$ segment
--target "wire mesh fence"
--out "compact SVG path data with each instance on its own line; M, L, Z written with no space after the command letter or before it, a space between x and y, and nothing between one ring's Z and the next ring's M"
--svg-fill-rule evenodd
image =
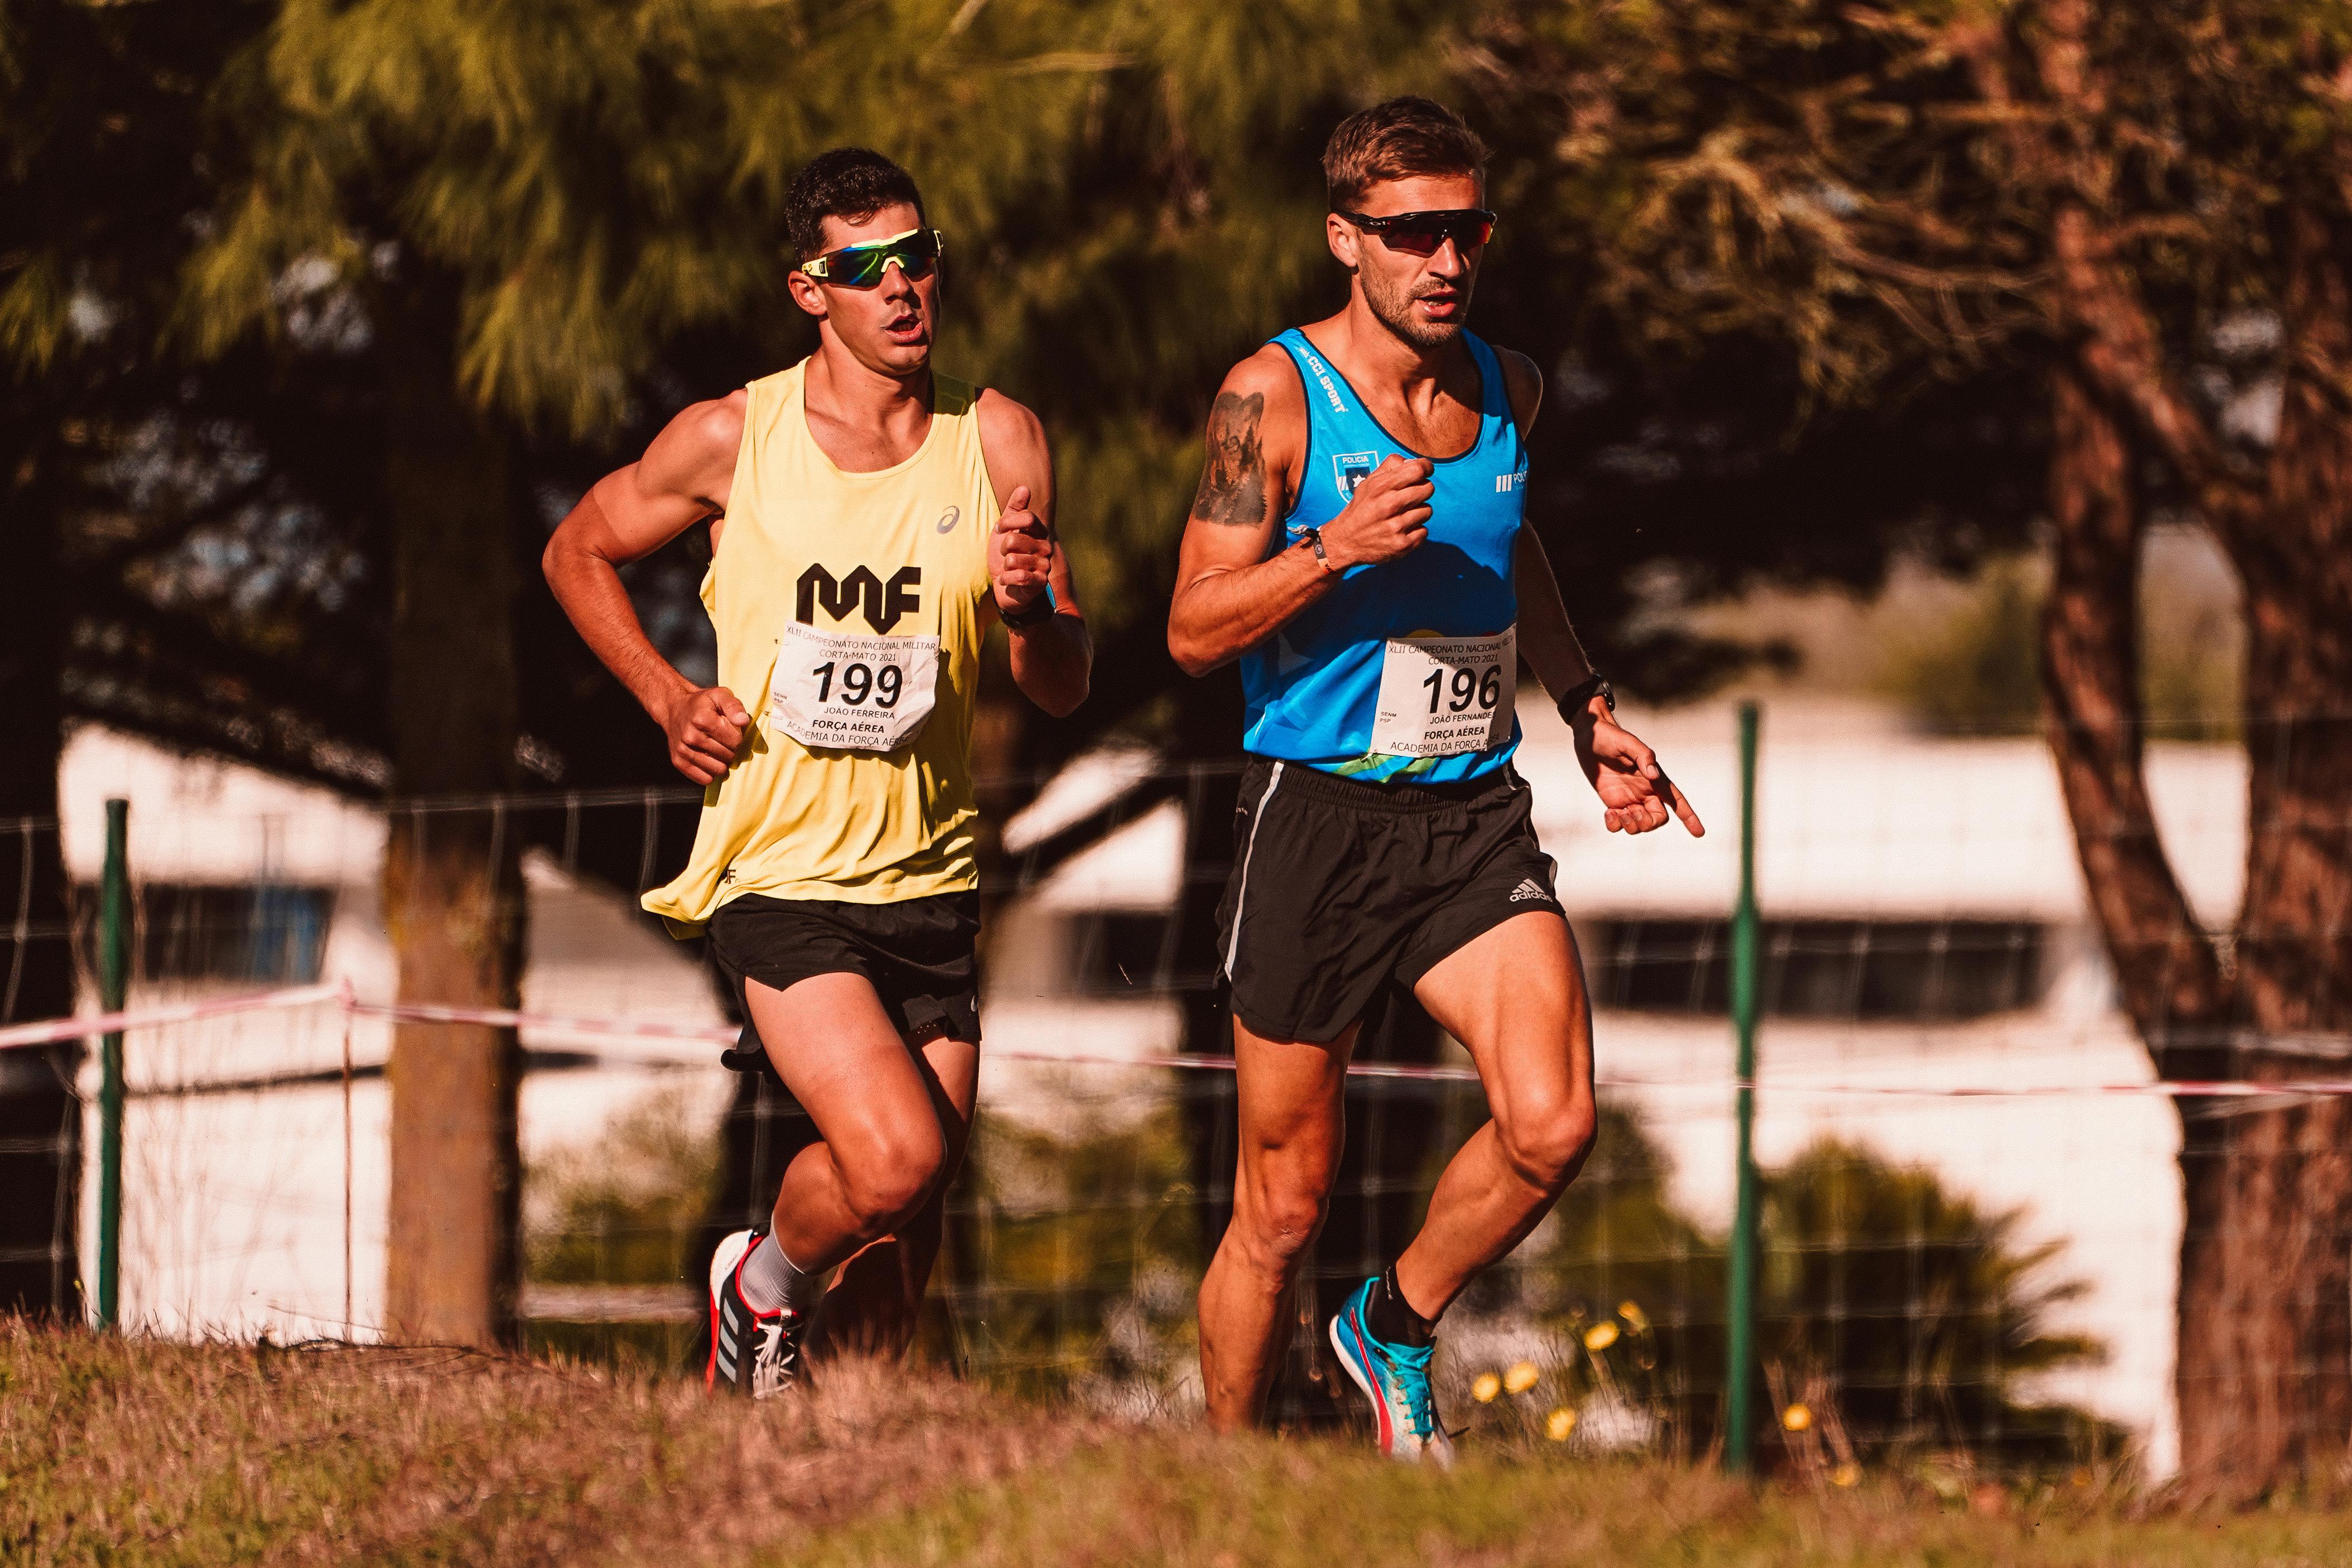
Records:
M1761 1279L1755 1343L1777 1458L1833 1479L1878 1463L2060 1469L2174 1461L2180 1264L2189 1216L2179 1159L2273 1158L2243 1131L2334 1093L2325 1060L2295 1084L2185 1094L2158 1083L2092 927L2045 752L2032 740L1889 743L1828 731L1768 747L1762 807ZM1236 768L1166 765L1141 752L1097 754L1053 777L992 788L982 1107L922 1336L928 1352L979 1375L1119 1409L1187 1409L1199 1400L1192 1299L1231 1206L1234 1090L1215 974L1213 909L1227 867ZM132 810L132 1013L184 1012L128 1031L122 1318L156 1333L371 1336L382 1324L394 959L382 910L395 813L314 797L260 803L220 794ZM1552 1218L1450 1311L1440 1343L1441 1406L1450 1424L1591 1448L1702 1456L1722 1442L1734 1133L1725 969L1727 835L1601 846L1565 753L1531 738L1523 757L1595 1001L1602 1128L1595 1155ZM436 803L396 810L496 829L513 846L526 917L512 1012L523 1054L524 1335L530 1344L683 1365L700 1321L699 1268L717 1235L762 1215L805 1123L769 1088L715 1066L733 1026L696 952L635 913L634 897L684 856L698 797L657 791ZM1276 1393L1285 1419L1318 1422L1345 1410L1318 1328L1345 1289L1393 1257L1418 1223L1439 1170L1486 1114L1466 1056L1402 995L1368 1023L1348 1095L1349 1143ZM2214 925L2225 920L2245 852L2243 761L2227 747L2179 747L2154 764L2175 864ZM58 1275L96 1226L87 1165L93 1067L68 1041L0 1050L0 1064L43 1061L71 1108L21 1147L56 1176L36 1248ZM52 836L68 914L45 923L21 900L10 952L86 974L94 856L76 820L16 829ZM1703 810L1730 801L1728 746L1652 737ZM82 1310L73 1281L49 1280L57 1311Z

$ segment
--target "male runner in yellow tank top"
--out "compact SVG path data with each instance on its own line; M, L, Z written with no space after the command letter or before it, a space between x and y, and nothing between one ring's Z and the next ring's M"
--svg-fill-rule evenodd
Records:
M1043 426L1022 404L932 371L940 245L910 175L879 153L844 147L813 160L788 193L793 298L818 324L819 349L803 363L677 414L635 463L599 480L556 531L544 559L549 581L584 640L666 731L674 765L709 789L688 868L643 901L681 932L707 929L713 959L744 1004L744 1052L765 1059L812 1118L818 1138L790 1161L769 1227L728 1237L710 1267L710 1383L761 1398L798 1378L802 1339L830 1270L854 1258L839 1286L864 1319L853 1334L877 1349L903 1348L939 1242L940 1201L967 1137L978 1076L977 898L971 734L981 645L992 619L1010 627L1012 673L1024 693L1052 715L1067 716L1087 693L1092 648L1053 528L1055 481ZM644 635L615 570L710 518L715 554L701 592L717 631L719 685L698 688L666 662Z

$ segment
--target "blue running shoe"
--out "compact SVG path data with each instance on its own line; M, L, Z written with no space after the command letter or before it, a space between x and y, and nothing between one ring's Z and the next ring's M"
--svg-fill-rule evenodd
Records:
M1380 1447L1384 1454L1409 1462L1427 1458L1444 1468L1453 1462L1452 1444L1437 1418L1428 1372L1433 1348L1418 1348L1381 1341L1370 1333L1364 1314L1376 1279L1367 1279L1331 1322L1330 1339L1343 1367L1373 1405Z

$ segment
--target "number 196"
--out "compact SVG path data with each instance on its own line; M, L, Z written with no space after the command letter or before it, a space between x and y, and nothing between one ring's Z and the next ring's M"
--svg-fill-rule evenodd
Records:
M1501 698L1500 665L1486 666L1482 672L1465 665L1452 669L1450 682L1446 669L1435 669L1422 684L1431 690L1428 713L1437 715L1450 684L1451 700L1445 703L1446 712L1460 713L1468 709L1474 701L1483 709L1496 708Z

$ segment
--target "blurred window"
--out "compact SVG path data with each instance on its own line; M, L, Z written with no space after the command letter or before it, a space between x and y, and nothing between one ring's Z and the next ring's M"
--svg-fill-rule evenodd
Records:
M2037 922L2015 920L1881 921L1812 919L1763 921L1760 929L1762 1011L1782 1017L1949 1020L1970 1019L2032 1006L2041 998L2045 929ZM1588 978L1596 1006L1627 1010L1719 1015L1729 1012L1729 921L1642 918L1599 920L1589 925Z
M133 912L135 944L133 975L145 981L226 981L285 985L313 983L320 977L334 903L333 888L274 884L222 885L146 883L135 888ZM77 890L77 904L92 920L99 903L99 888L86 884Z

